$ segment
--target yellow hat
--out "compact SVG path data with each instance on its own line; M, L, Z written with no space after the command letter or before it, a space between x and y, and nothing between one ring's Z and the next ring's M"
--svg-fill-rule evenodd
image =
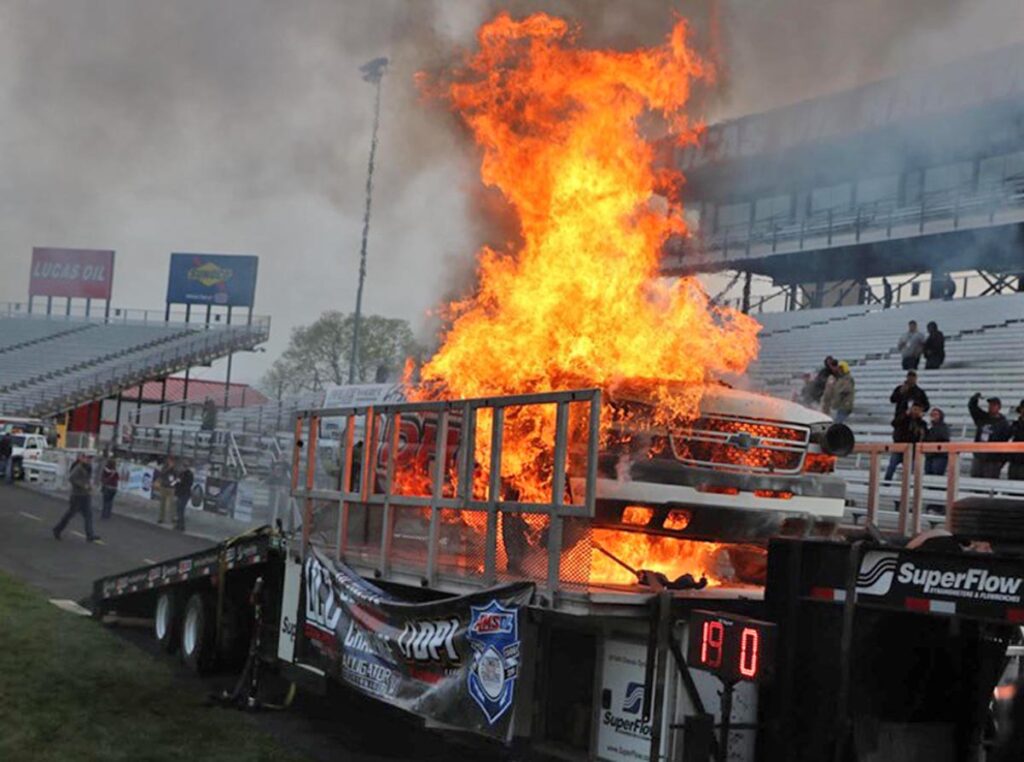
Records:
M844 374L850 372L850 368L849 364L845 361L841 361L838 363L838 367Z

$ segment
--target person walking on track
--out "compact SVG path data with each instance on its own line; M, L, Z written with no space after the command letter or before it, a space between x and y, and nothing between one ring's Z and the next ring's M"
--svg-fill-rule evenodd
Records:
M80 454L69 472L69 480L71 485L70 506L58 523L52 530L54 538L60 540L63 531L75 513L81 513L84 521L87 542L95 542L99 540L99 536L94 533L91 504L92 472L89 456Z

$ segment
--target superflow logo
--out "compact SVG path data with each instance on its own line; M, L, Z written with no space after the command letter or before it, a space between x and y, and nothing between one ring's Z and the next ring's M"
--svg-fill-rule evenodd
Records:
M857 593L878 596L884 596L890 591L898 563L898 554L890 552L878 551L869 551L864 556L861 563L857 579Z
M634 715L639 714L643 703L644 695L644 684L636 682L628 682L626 691L622 706L622 711L626 714Z

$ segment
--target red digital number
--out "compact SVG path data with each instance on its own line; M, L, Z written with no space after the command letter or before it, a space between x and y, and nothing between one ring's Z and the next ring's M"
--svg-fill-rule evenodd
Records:
M718 621L705 621L702 632L701 663L713 668L718 668L722 662L724 638L724 625Z
M739 671L744 677L753 678L757 675L759 664L760 635L758 629L744 627L741 633L740 646Z

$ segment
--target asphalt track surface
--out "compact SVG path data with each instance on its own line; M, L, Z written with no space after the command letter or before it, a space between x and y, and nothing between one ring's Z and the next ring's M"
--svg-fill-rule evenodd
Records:
M44 591L49 597L81 601L91 595L93 581L97 578L199 550L212 544L209 540L189 536L161 526L117 515L108 520L99 520L99 500L94 498L93 518L95 530L102 540L97 543L86 542L82 517L75 515L64 531L60 542L53 538L52 529L68 507L67 499L39 493L27 488L0 484L0 569Z
M50 599L69 599L87 605L94 579L212 546L211 540L185 534L145 521L116 514L106 522L98 518L98 500L94 500L94 527L102 542L87 543L81 516L75 515L58 541L53 538L52 529L67 508L67 499L40 493L27 488L0 484L0 569L32 585ZM299 695L290 711L268 712L250 715L254 723L277 738L281 744L318 762L388 762L403 760L478 762L516 759L500 748L468 738L448 736L426 730L400 711L341 689L329 698ZM233 685L235 677L224 674L200 679L180 665L175 657L161 653L148 630L119 628L114 631L154 657L175 664L180 679L199 684L213 694Z

